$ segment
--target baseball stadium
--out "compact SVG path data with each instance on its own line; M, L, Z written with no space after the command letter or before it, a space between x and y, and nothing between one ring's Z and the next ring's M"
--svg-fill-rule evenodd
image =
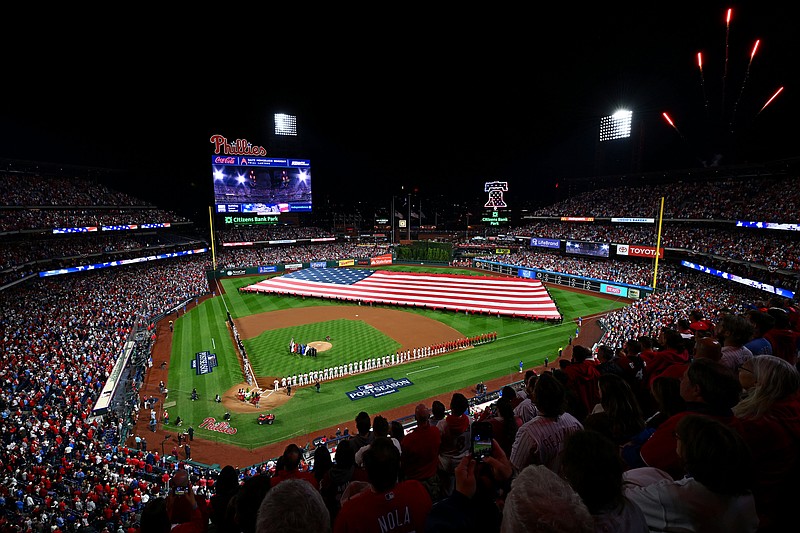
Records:
M313 151L321 108L304 103L287 113L276 97L263 139L218 119L195 130L175 119L198 147L200 168L168 194L169 178L159 177L150 192L137 171L106 164L93 143L70 129L60 141L67 153L84 143L93 163L59 160L39 146L41 158L1 157L0 175L0 533L250 533L319 531L323 533L681 531L748 531L766 533L800 530L793 506L800 495L800 164L795 145L776 155L756 143L783 106L786 94L762 81L760 40L754 43L746 67L728 58L731 25L738 21L728 8L721 92L713 82L714 64L698 52L700 110L711 127L694 129L640 98L638 108L577 121L576 135L590 129L592 173L570 173L572 159L547 143L548 161L534 172L505 172L515 144L491 154L465 147L454 156L443 133L433 144L447 154L440 166L420 161L401 171L363 145L347 154L372 180L367 187L333 162L343 140L328 132L336 149ZM479 177L445 176L462 158L478 169ZM656 165L664 156L692 165ZM393 172L413 174L395 183ZM540 156L525 152L524 165Z
M626 358L625 349L649 337L657 354L679 351L669 366L652 359L651 381L680 367L680 353L695 353L694 341L730 327L750 332L738 337L742 347L759 339L753 316L785 314L784 330L793 331L796 262L770 266L771 256L758 254L766 241L775 250L795 247L794 232L729 225L726 229L684 222L671 213L664 217L661 236L600 220L578 227L549 215L555 211L574 216L567 203L548 207L537 221L474 241L456 233L450 242L420 238L394 244L375 235L353 242L314 226L223 227L214 236L214 246L182 236L181 222L153 207L97 209L98 222L106 213L171 231L171 245L141 261L136 250L108 254L100 261L77 258L75 266L25 272L41 262L6 271L4 291L4 413L6 487L15 487L24 471L35 485L43 482L36 473L50 472L55 457L70 458L70 467L58 475L59 486L72 486L95 465L120 465L126 479L142 479L156 495L165 476L177 467L189 469L195 481L216 479L223 467L235 467L242 479L273 475L286 449L296 446L301 452L301 467L312 471L322 448L335 459L339 444L357 434L356 415L361 412L398 423L403 435L414 434L417 406L449 405L457 393L469 400L468 416L476 419L493 414L505 388L525 395L527 374L557 374L589 363L593 368ZM70 197L96 186L95 194L117 195L104 187L61 177L28 174L23 167L3 175L7 189L23 176ZM766 176L757 185L767 198L795 199L797 178ZM699 248L699 232L703 243L717 242L722 254L728 241L749 243L750 262L733 262ZM229 252L225 243L276 240L293 242ZM719 184L705 181L684 196L684 207L696 196L717 194ZM9 232L7 249L23 257L25 248ZM658 413L652 398L641 400L641 415ZM64 205L46 215L69 218L75 208ZM597 233L622 235L604 246ZM565 246L580 243L588 253L572 254ZM48 499L33 492L31 511ZM795 343L786 355L796 373ZM47 363L52 356L63 356L60 366ZM604 248L610 255L599 259L592 253ZM653 274L664 287L653 291ZM586 405L582 422L594 416ZM20 220L6 210L5 222ZM4 516L25 516L24 490L22 511ZM80 247L80 233L70 241ZM58 246L43 237L40 244ZM782 212L795 212L788 202ZM644 218L645 209L630 214Z

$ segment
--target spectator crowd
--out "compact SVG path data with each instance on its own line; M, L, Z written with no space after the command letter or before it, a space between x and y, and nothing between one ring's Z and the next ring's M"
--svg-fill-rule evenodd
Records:
M313 450L313 462L293 443L275 460L240 471L228 466L217 472L182 462L168 462L152 443L124 444L132 420L115 409L96 417L92 410L119 354L135 330L151 331L152 320L209 291L205 274L211 263L206 256L192 256L22 282L0 292L0 532L145 532L390 531L792 531L800 526L793 507L800 493L800 378L797 361L800 344L800 315L795 302L670 265L663 266L660 291L603 317L604 336L596 346L573 345L570 359L561 357L541 373L528 371L521 391L508 387L480 409L472 409L464 394L454 393L444 414L423 402L413 410L414 424L404 429L378 413L359 412L354 418L356 432ZM760 218L778 218L798 205L796 183L754 183L751 188L757 200L746 206L726 200L731 194L720 185L665 186L654 195L672 193L685 216L749 218L761 206ZM503 262L637 285L649 285L648 266L630 261L607 261L520 251L505 257ZM225 250L220 264L235 266L372 256L389 249L328 242L284 247ZM14 192L5 205L138 205L136 201L86 183L49 190L54 194ZM743 257L768 257L755 241L727 242L723 233L707 245ZM472 454L473 423L487 423L494 438L491 454L478 462ZM602 217L631 196L628 192L607 191L591 213ZM564 214L583 208L575 200L542 212ZM9 190L30 191L12 174L0 177ZM143 376L127 376L137 404L136 384ZM774 214L764 203L783 202ZM10 249L26 262L23 246ZM698 201L701 192L720 203Z

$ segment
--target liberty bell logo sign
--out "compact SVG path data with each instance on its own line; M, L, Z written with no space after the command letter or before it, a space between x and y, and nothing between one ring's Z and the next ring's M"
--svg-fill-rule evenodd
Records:
M508 207L503 197L504 192L508 191L508 182L493 181L485 183L485 192L489 193L488 201L485 203L484 207L491 208L495 208Z

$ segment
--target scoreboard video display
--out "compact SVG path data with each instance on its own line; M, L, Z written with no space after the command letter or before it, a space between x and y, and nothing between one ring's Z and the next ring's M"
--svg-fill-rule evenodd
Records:
M284 213L310 213L312 209L311 169L310 161L304 159L222 155L212 155L212 169L215 211L220 214L241 214L268 215Z

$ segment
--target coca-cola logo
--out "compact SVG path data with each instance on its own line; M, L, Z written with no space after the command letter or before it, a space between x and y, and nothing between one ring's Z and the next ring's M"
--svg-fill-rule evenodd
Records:
M606 288L606 292L613 294L621 294L622 291L619 288L611 286L607 286Z
M236 163L236 158L234 157L227 157L219 156L214 159L214 163L218 164L231 165Z

